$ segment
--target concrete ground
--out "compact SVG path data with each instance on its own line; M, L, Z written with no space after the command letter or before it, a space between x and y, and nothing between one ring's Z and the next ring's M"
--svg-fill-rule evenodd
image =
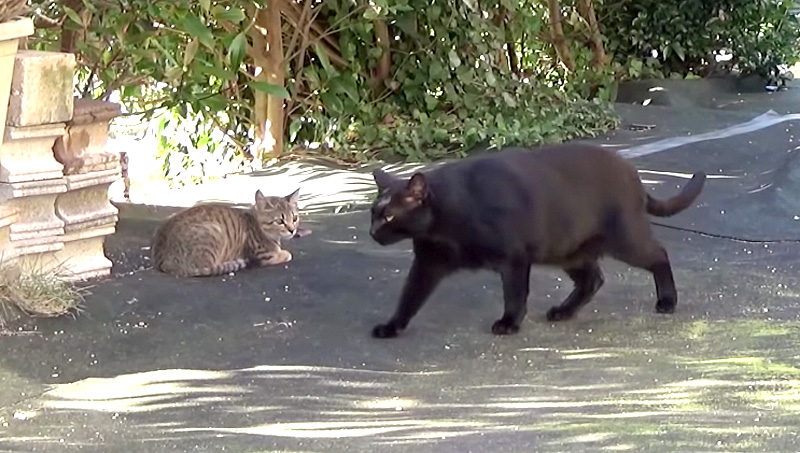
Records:
M657 227L657 233L670 253L681 298L675 315L656 315L651 276L613 261L605 261L606 285L574 321L553 324L544 319L545 310L565 297L570 287L561 271L543 268L533 270L529 314L519 335L495 338L488 329L502 311L500 279L489 273L460 274L445 282L399 339L375 340L368 335L373 325L389 318L411 259L408 242L384 249L368 239L369 218L363 204L371 194L368 172L319 171L307 164L306 171L273 169L214 190L217 196L234 202L255 187L284 185L276 173L299 185L317 177L362 182L344 194L339 186L318 184L304 195L305 223L314 233L287 244L296 258L286 267L250 270L219 278L179 280L148 270L146 244L163 215L151 209L125 205L117 234L107 240L107 252L115 264L115 277L94 283L83 314L75 318L28 321L21 334L1 338L4 350L0 360L0 450L9 451L161 452L165 451L300 452L371 452L798 451L800 444L800 306L797 267L800 254L800 166L794 144L797 119L749 133L687 144L633 159L657 196L670 196L692 171L703 170L712 176L696 206L664 223L746 238L794 238L798 241L763 244L718 239ZM773 95L749 93L749 109L701 106L617 106L624 120L622 130L595 140L623 150L647 143L722 129L749 120L779 101L787 113L800 111L800 94L793 90ZM656 125L651 131L636 132L625 129L631 123Z

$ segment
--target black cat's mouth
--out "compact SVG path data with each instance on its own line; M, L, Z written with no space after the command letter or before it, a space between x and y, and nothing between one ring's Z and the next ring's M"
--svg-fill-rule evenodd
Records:
M390 245L401 241L406 238L406 236L392 233L382 229L380 227L376 228L372 227L370 231L370 236L379 244L383 246Z

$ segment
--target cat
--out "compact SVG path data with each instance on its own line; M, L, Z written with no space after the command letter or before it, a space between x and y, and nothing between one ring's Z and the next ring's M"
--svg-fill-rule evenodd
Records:
M255 194L255 204L248 210L217 204L198 205L187 209L171 217L158 229L151 247L154 268L165 273L180 277L191 277L221 275L243 269L254 264L260 266L276 265L288 262L292 259L292 253L281 248L281 240L293 237L299 229L299 215L297 203L300 189L285 197L264 196L259 189Z
M505 313L491 327L495 335L516 334L526 314L530 271L533 263L562 267L575 286L563 303L548 309L547 320L554 321L569 319L592 298L605 281L597 262L604 254L653 273L657 294L656 311L670 314L676 309L677 295L668 254L652 235L647 214L670 217L689 207L701 193L706 177L703 172L696 172L679 194L667 200L656 199L647 194L635 168L618 154L593 145L572 143L530 148L508 148L492 154L447 163L433 170L415 173L409 178L398 178L378 169L373 172L379 194L372 204L370 236L382 246L412 238L414 258L394 314L388 322L374 327L372 335L378 338L393 338L406 327L442 279L461 269L491 269L501 274Z

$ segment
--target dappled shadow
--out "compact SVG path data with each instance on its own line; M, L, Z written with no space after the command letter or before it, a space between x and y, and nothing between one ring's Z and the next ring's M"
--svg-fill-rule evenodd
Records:
M381 248L368 238L369 214L360 211L336 216L308 215L313 235L286 243L295 258L287 265L206 279L178 280L147 270L111 279L92 287L86 313L75 320L37 320L29 325L38 335L4 339L4 355L0 359L0 381L7 389L0 412L0 450L142 451L255 451L326 452L359 451L457 452L472 451L797 451L800 443L796 434L800 401L800 299L798 295L797 244L744 244L662 229L655 232L670 254L680 298L677 311L672 317L654 314L655 293L651 275L615 262L603 262L606 282L593 301L572 321L553 325L543 314L570 291L567 277L559 269L537 268L532 272L529 313L520 333L511 337L493 337L488 329L503 309L500 279L488 272L456 275L443 284L400 338L382 342L369 337L370 328L392 313L411 257L410 243ZM797 161L787 149L794 130L787 125L740 137L697 144L635 160L649 191L660 197L672 196L695 170L712 175L696 206L664 222L725 234L795 236L797 222L792 216ZM290 169L269 169L260 175L242 176L229 189L247 198L270 177L269 193L284 193L298 180L315 189L305 194L309 212L333 212L340 201L314 195L331 183L330 191L366 201L374 189L368 167L340 180L336 168L319 172L310 164L300 162ZM142 252L155 224L120 223L121 238L110 238L106 246L116 265Z
M265 365L229 370L169 369L83 380L54 387L27 411L27 421L9 420L14 432L0 431L0 445L6 448L89 445L92 430L77 432L69 428L76 419L91 425L98 420L116 420L136 435L127 442L189 444L209 442L217 447L254 444L283 451L326 451L335 450L376 451L381 445L440 451L464 451L475 446L532 445L538 451L709 451L777 451L800 446L796 433L797 413L800 408L800 361L795 352L800 344L800 324L747 321L719 323L695 321L656 326L653 321L603 327L579 342L587 346L495 348L460 362L458 368L425 367L413 372L373 370L304 365ZM544 343L556 343L563 331L545 335ZM35 422L38 417L47 418L47 428Z
M375 186L371 172L377 165L362 165L352 168L344 168L310 159L292 161L243 175L234 175L223 180L210 181L202 185L173 191L169 197L172 203L179 205L188 205L210 202L222 202L243 206L251 204L254 192L260 190L269 195L286 195L299 187L301 192L300 205L304 213L336 213L350 210L354 207L367 202L375 194ZM381 167L387 171L400 175L405 175L423 167L423 164L394 164Z

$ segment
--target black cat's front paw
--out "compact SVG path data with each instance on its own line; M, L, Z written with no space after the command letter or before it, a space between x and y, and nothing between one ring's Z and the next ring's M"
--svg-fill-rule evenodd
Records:
M546 316L548 321L555 322L567 320L573 317L574 313L559 306L554 306L547 311Z
M496 335L510 335L518 333L520 329L520 326L510 321L504 319L500 319L493 324L492 329L492 333Z
M663 314L671 314L675 312L676 304L676 300L669 298L670 299L664 298L666 299L659 299L656 304L656 312Z
M381 324L374 327L371 335L375 338L392 338L397 337L399 333L399 329L392 323L386 324Z

